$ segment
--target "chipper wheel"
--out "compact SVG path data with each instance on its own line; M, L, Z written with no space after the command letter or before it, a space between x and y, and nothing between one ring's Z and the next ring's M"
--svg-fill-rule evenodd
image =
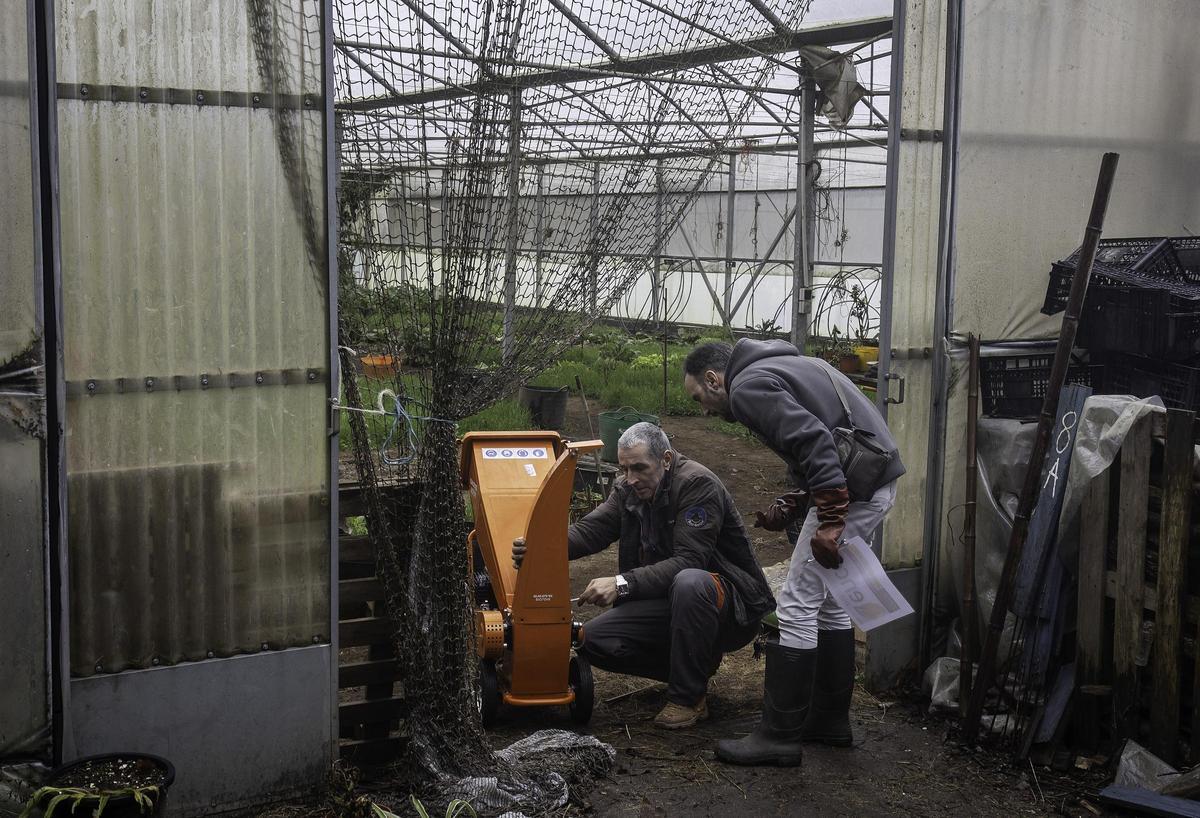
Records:
M496 722L501 700L501 695L498 676L494 661L488 660L480 660L479 667L479 690L477 702L482 725L486 729L493 727Z
M589 722L593 712L594 702L594 685L592 672L589 661L581 655L576 655L571 658L569 668L569 685L575 694L574 700L569 706L570 715L574 722L581 725L585 725Z

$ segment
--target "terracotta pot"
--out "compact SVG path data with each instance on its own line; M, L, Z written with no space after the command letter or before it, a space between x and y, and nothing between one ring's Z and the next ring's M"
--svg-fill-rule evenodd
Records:
M368 377L376 379L385 379L393 377L397 371L397 363L391 354L384 354L380 355L363 355L360 359L363 366L363 371Z
M845 374L856 374L860 372L862 363L858 355L851 353L849 354L842 354L839 359L839 370Z

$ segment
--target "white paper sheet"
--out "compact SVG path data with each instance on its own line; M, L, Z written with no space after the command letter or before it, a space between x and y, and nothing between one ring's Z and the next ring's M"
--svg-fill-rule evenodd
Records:
M827 569L814 562L813 567L820 572L827 588L841 607L846 611L854 625L865 632L913 613L913 608L888 578L878 559L863 539L856 537L846 540L839 550L843 562L837 569Z

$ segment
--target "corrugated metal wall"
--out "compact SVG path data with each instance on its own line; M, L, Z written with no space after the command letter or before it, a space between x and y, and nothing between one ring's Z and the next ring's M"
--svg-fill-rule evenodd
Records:
M329 640L328 457L324 434L328 350L326 270L310 249L325 238L305 233L325 215L307 211L303 192L323 189L319 5L309 0L207 3L111 0L101 3L59 1L57 11L63 299L67 422L71 672L82 675ZM256 52L254 38L276 46L271 55ZM264 83L259 65L270 65L274 83ZM313 103L272 94L312 94Z
M46 754L50 744L49 669L46 652L47 605L42 504L42 441L39 437L44 408L43 400L23 394L42 392L42 378L12 375L41 361L38 299L40 294L35 245L39 225L35 211L30 95L27 6L26 0L0 0L0 192L0 353L0 624L0 656L0 756Z

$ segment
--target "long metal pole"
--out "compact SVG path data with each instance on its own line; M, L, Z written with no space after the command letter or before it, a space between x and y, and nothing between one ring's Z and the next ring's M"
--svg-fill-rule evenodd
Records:
M593 166L593 191L590 215L590 233L589 286L589 314L595 315L597 301L599 254L599 238L598 234L599 216L600 172L600 165L597 161Z
M663 221L663 164L661 160L656 163L655 180L655 224L654 263L652 271L652 287L651 300L652 320L660 326L665 319L665 303L660 302L660 291L662 279Z
M514 321L517 274L517 251L520 227L519 212L521 112L521 90L515 86L510 94L509 162L507 209L507 242L504 281L504 304L502 354L504 363L510 362L514 340Z
M813 255L812 242L815 235L811 174L815 109L815 82L805 63L801 61L800 87L801 137L798 143L796 194L797 217L794 222L794 236L795 254L793 276L791 342L803 353L809 330L813 277L812 261Z
M663 160L656 162L655 181L656 196L655 209L655 253L654 262L652 304L653 318L661 335L662 351L662 413L666 415L668 402L668 348L666 326L666 295L662 277L663 227Z
M725 262L723 304L725 314L732 323L733 318L731 309L732 303L733 277L734 263L733 259L734 249L735 210L736 188L736 157L731 153L729 159L727 190L727 200L725 226Z
M963 725L963 740L969 747L974 745L978 732L984 704L993 681L1000 639L1013 595L1015 577L1025 544L1031 514L1037 498L1041 470L1058 407L1059 394L1065 379L1098 243L1100 238L1119 156L1114 153L1106 153L1103 158L1093 202L1067 304L1039 421L1037 435L1031 452L1002 570L990 616L987 633Z
M962 599L960 620L962 635L960 654L960 708L964 713L971 693L973 665L976 660L978 635L975 575L976 541L976 509L978 474L977 465L977 431L979 388L979 365L980 343L978 336L971 334L968 339L969 357L966 441L967 460L965 479L965 508L962 541Z
M542 293L543 271L544 225L545 190L544 185L544 166L537 166L537 188L535 238L535 303L538 308L542 307L543 291Z

